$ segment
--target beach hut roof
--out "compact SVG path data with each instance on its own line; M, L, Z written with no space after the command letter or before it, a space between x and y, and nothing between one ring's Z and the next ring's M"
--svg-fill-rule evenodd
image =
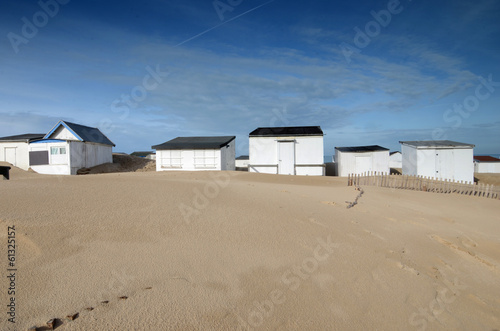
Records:
M323 132L319 126L298 126L296 127L260 127L256 129L249 134L250 137L269 136L323 136Z
M372 145L368 146L363 146L343 147L335 147L335 149L341 152L365 152L384 151L389 151L389 149L382 147L378 145Z
M85 142L90 142L103 144L108 145L115 146L115 144L108 139L98 128L94 128L61 120L44 136L44 139L50 139L50 137L59 127L63 126L67 129L79 140Z
M33 134L29 133L31 134L24 134L9 136L4 137L0 137L0 141L7 142L30 142L34 140L42 139L43 138L45 134L41 133L42 134Z
M464 148L472 148L476 146L472 144L463 143L447 140L430 140L428 141L399 141L401 142L399 143L418 148L441 148L445 147Z
M490 156L474 156L474 161L483 162L500 162L500 159Z
M184 149L218 149L227 145L237 137L234 136L207 136L203 137L178 137L176 138L161 144L150 147L157 150Z

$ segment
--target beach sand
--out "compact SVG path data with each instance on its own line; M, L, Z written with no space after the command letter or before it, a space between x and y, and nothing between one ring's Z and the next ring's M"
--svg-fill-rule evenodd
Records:
M363 186L364 191L354 208L346 208L361 192L346 186L346 178L283 176L236 172L136 172L73 176L47 176L12 168L10 181L0 181L0 258L2 274L0 300L4 312L11 297L7 294L7 229L15 225L16 255L16 324L9 323L5 312L0 317L0 330L25 330L33 326L43 327L47 321L57 317L58 330L488 330L500 330L500 200ZM79 313L73 320L67 316Z

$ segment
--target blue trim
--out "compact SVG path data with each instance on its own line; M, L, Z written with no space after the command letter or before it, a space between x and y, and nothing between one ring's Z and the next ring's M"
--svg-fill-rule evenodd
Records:
M51 131L44 136L44 139L46 139L56 130L62 125L72 133L78 140L83 141L83 139L70 128L65 122L61 120L56 125Z
M66 140L52 139L44 139L36 141L30 143L30 144L41 143L45 143L62 142L66 142Z

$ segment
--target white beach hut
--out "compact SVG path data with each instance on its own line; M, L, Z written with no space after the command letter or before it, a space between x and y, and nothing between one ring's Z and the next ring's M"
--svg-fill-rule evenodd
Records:
M474 145L446 140L438 141L400 141L402 148L402 170L404 175L414 175L430 177L442 180L461 181L472 182L474 179L474 174L473 151Z
M324 175L323 146L323 132L319 126L303 126L301 127L271 127L257 128L249 134L249 171L261 173L295 175L305 175L320 176Z
M389 167L392 168L402 168L402 153L398 151L393 151L395 152L390 152L389 157Z
M30 167L36 172L44 174L69 175L75 175L79 169L91 167L105 163L112 163L112 147L115 146L99 129L81 125L65 121L59 121L41 140L33 141L29 143L29 159Z
M236 170L241 170L248 171L249 160L249 156L247 155L240 155L242 156L238 156L235 160L235 164Z
M490 156L474 156L474 172L477 173L500 173L500 159Z
M29 164L29 143L38 140L43 139L45 134L41 133L42 134L26 134L3 137L0 138L0 161L8 162L13 165L24 170L28 170L30 165Z
M389 173L390 170L389 165L389 149L376 145L371 145L369 146L339 147L335 147L335 158L338 176L345 177L351 174L361 174L374 171L376 172Z
M212 170L235 170L235 136L213 136L209 137L179 137L158 145L152 146L156 151L156 171L164 171L187 170L191 171Z

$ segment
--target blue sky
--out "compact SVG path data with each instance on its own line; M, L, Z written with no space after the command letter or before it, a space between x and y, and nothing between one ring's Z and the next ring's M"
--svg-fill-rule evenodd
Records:
M400 140L447 139L476 144L475 154L499 154L500 148L500 2L495 0L453 1L402 0L380 1L327 1L185 0L111 1L43 0L39 1L2 1L0 8L0 136L35 132L47 132L60 119L100 128L116 145L115 151L149 150L151 146L179 136L206 135L237 135L237 155L248 153L248 133L258 127L320 125L325 133L325 155L332 155L335 146L380 145L398 151Z

